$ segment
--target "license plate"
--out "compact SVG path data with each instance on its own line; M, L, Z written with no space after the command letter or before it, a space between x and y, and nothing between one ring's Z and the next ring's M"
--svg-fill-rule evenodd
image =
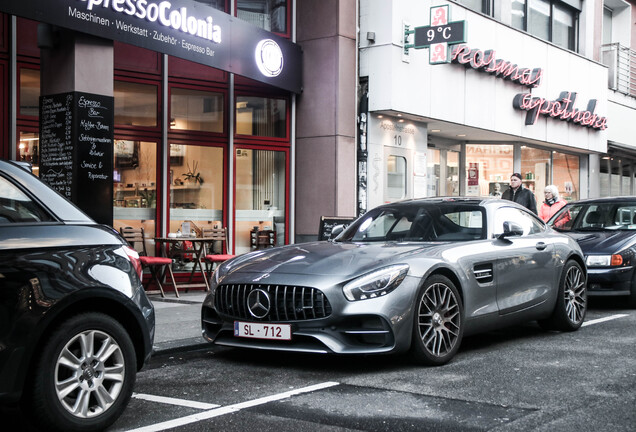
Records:
M245 322L235 321L234 324L234 336L241 337L258 339L279 340L291 340L291 325L287 324L277 324Z

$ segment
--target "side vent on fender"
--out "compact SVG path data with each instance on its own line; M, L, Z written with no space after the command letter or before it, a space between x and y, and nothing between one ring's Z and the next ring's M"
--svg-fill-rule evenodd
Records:
M476 279L479 283L483 284L488 283L493 281L493 265L490 263L486 264L480 264L475 266L473 270Z

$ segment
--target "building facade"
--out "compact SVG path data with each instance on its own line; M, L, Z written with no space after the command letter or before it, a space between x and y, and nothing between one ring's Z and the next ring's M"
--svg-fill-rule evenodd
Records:
M634 60L631 44L634 32L632 4L624 2L612 3L544 0L514 1L505 0L444 2L367 0L360 2L360 80L367 117L365 127L366 139L359 143L363 167L358 180L361 197L366 195L368 207L409 197L445 195L498 195L507 189L511 173L521 172L524 185L534 192L538 205L543 201L543 188L551 183L557 186L562 197L569 201L588 197L634 193L633 124L634 115L634 72L625 65Z
M112 226L143 226L151 239L187 228L228 227L228 252L243 253L253 249L253 232L267 231L277 245L317 239L321 216L353 217L380 203L423 196L496 195L505 191L511 173L520 172L540 205L544 185L555 184L566 200L597 196L635 194L636 137L636 78L633 73L636 11L633 3L622 0L589 1L525 0L444 1L410 0L172 0L175 5L212 8L278 42L283 39L302 50L302 67L288 80L270 83L234 66L225 69L152 45L146 46L49 24L45 20L8 12L0 13L0 157L33 162L37 174L42 156L41 97L70 91L100 94L113 98L111 202ZM68 2L68 8L88 5L87 0L41 0L41 4ZM187 23L187 14L166 15L167 26ZM100 19L98 11L73 16L75 22ZM243 54L239 42L224 53L237 58ZM173 44L166 29L157 42ZM0 6L33 2L11 0ZM136 26L121 27L121 31L136 32ZM445 16L431 15L440 5ZM449 41L441 50L430 46ZM125 3L93 1L97 5ZM160 1L147 0L159 9Z

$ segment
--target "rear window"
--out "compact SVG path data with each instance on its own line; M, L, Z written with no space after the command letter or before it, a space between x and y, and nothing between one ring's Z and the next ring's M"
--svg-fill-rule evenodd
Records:
M46 222L54 220L47 212L25 194L16 186L6 179L0 176L0 224L26 223L41 222Z

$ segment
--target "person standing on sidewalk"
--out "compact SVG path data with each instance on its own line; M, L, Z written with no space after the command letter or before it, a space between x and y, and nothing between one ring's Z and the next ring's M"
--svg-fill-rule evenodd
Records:
M537 210L536 201L532 192L523 186L522 181L521 173L513 173L510 178L510 188L504 192L502 198L519 203L537 215Z
M566 205L566 201L559 198L558 189L555 185L547 185L544 190L545 196L545 200L541 206L539 210L539 215L542 220L546 222L563 207Z

